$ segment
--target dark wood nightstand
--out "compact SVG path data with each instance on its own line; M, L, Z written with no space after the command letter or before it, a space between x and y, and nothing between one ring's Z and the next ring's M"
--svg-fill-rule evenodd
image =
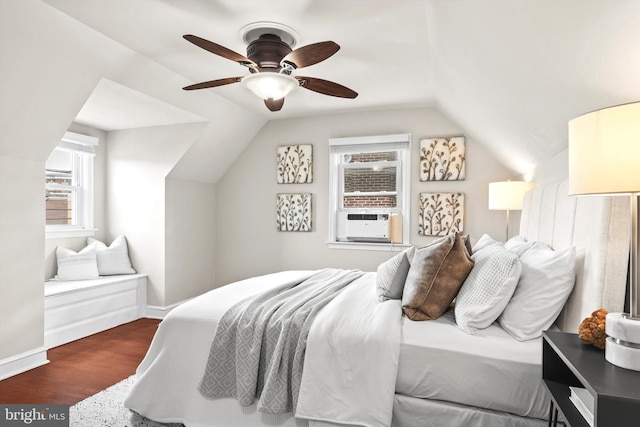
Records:
M640 372L629 370L615 366L605 360L604 351L582 343L577 334L547 331L543 335L543 381L552 398L549 425L552 425L552 413L559 410L571 427L588 427L588 423L576 408L569 398L571 386L586 388L594 398L594 426L601 427L640 427Z

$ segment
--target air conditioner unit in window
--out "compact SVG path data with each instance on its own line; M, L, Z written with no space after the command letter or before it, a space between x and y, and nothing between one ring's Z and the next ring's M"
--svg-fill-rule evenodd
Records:
M338 218L337 239L341 241L366 242L390 242L389 231L389 214L368 214L356 213L338 212Z

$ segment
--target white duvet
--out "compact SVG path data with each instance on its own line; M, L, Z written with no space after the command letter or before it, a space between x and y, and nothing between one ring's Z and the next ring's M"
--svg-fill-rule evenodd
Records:
M375 292L375 273L368 273L353 283L323 310L312 326L309 337L307 353L296 417L291 414L264 414L256 411L255 406L242 407L232 398L208 400L200 395L198 386L203 374L210 345L218 320L229 306L251 295L283 283L303 280L311 275L314 271L288 271L248 279L217 289L177 307L163 320L147 354L137 370L138 379L125 402L125 406L151 419L162 422L180 422L188 427L213 426L251 426L266 425L303 426L335 421L349 425L386 426L391 424L393 400L399 352L401 309L398 300L378 304Z
M391 300L380 303L375 291L375 273L367 273L347 288L316 318L310 330L296 417L352 425L390 427L392 419L394 393L399 360L402 310L400 300Z

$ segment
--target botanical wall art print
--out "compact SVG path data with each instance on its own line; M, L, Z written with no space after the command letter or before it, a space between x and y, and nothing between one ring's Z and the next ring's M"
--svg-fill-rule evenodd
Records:
M311 231L311 209L312 197L311 193L281 193L277 195L277 227L279 231Z
M277 149L277 183L281 184L298 183L313 183L313 178L312 167L313 163L312 152L312 144L304 144L300 145L279 146Z
M432 236L445 236L453 232L460 232L463 230L464 202L464 193L419 193L418 231L419 235Z
M439 181L464 180L466 176L466 161L465 136L456 136L458 137L426 138L420 140L420 181Z

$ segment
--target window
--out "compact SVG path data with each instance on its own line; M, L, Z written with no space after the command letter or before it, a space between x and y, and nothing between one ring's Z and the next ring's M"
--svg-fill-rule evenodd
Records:
M329 139L330 159L329 243L330 247L343 247L354 246L366 249L388 248L391 216L399 215L402 232L402 242L408 242L408 223L410 203L409 197L410 163L410 134L404 134L367 137Z
M93 161L98 139L93 137L67 132L46 161L45 186L45 220L47 237L68 237L93 235Z

